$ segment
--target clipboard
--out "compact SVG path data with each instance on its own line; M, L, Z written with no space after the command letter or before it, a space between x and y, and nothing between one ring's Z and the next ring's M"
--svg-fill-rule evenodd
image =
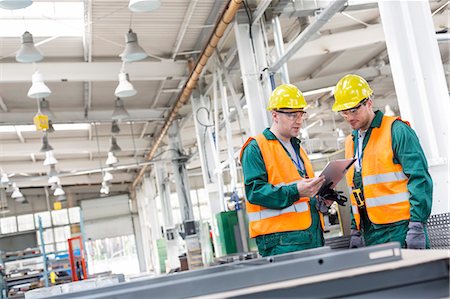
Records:
M319 176L325 176L325 181L318 193L321 193L329 184L329 188L334 189L336 186L342 179L348 170L353 164L356 160L356 157L351 159L340 159L328 162L328 163Z

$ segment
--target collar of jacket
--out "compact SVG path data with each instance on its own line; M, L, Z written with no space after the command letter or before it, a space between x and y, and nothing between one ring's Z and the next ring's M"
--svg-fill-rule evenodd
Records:
M369 128L369 131L374 128L379 128L381 125L382 119L384 115L380 110L376 110L378 111L375 111L375 116ZM358 132L358 130L353 130L352 135L353 141L357 138Z
M262 135L263 134L267 140L278 140L276 136L271 132L269 128L267 128L263 131ZM292 144L298 146L296 147L300 147L301 141L301 140L295 137L291 137L290 141L291 141Z

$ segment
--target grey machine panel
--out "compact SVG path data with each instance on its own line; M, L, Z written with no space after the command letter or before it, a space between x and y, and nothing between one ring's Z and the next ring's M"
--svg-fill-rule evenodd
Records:
M397 261L402 259L399 243L389 243L380 245L357 249L338 251L333 251L327 247L314 249L270 257L238 262L201 269L122 283L106 287L54 296L53 298L181 298L204 296L215 297L215 294L220 297L226 296L225 292L247 290L253 287L264 286L327 273ZM435 283L437 292L446 293L442 290L441 279L448 279L448 259L447 267L441 263L436 264L430 263L422 266L426 273L421 270L410 268L391 270L396 271L395 276L385 275L385 271L369 274L347 279L345 285L340 284L336 278L323 282L261 291L255 290L249 293L234 294L233 297L251 297L255 298L284 297L335 297L352 295L363 298L364 292L381 291L372 283L364 283L360 281L364 276L369 279L373 276L386 280L384 285L388 288L401 287L410 283ZM324 290L324 285L332 289ZM351 289L350 293L343 289ZM383 293L378 293L377 298ZM448 284L446 288L448 293Z

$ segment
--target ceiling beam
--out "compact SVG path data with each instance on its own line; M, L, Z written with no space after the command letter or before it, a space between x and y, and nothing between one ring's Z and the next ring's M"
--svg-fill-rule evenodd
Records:
M54 149L55 155L62 154L74 154L78 155L83 154L89 154L89 152L97 152L97 147L96 140L89 141L87 138L52 138L50 134L49 139L50 144ZM39 153L40 148L42 147L42 143L40 139L28 139L26 145L3 142L1 150L0 157L9 157L9 160L13 160L14 157L28 156L33 153ZM132 152L134 151L132 138L128 136L119 136L117 138L117 142L122 149L122 151L128 151ZM110 136L106 137L99 137L100 149L101 153L106 153L110 147ZM144 139L136 139L135 141L137 150L141 151L146 150L149 144L149 141ZM2 162L2 168L4 163L6 164L6 162Z
M291 83L295 85L304 92L332 86L334 86L338 80L350 72L347 71L343 72L311 79ZM365 78L369 81L378 76L383 75L391 75L390 65L387 65L380 68L374 67L369 67L363 68L356 70L352 70L352 73L357 74Z
M56 164L56 171L64 173L75 171L96 170L100 168L100 160L102 164L102 168L106 168L108 166L105 163L106 159L106 155L99 160L97 157L92 160L80 159L60 159L56 153L58 164ZM35 159L34 163L30 163L30 161L10 162L6 163L2 162L2 167L5 172L9 174L14 173L27 173L31 174L42 173L48 173L49 169L49 166L44 166L43 164L42 155L37 154L33 154ZM118 156L119 164L122 165L127 164L129 165L136 164L136 160L132 157L122 157ZM10 178L14 181L21 176L17 175ZM115 171L112 171L114 176ZM30 155L28 158L32 157Z
M85 113L84 109L80 109L69 111L55 111L52 109L54 115L53 124L62 123L76 123L99 122L112 122L112 106L110 110L91 110L87 118L85 118ZM127 109L130 116L125 121L164 121L164 113L166 109ZM15 112L2 113L0 119L0 125L6 125L10 124L17 125L33 124L33 118L37 111L13 111Z
M31 77L37 67L43 75L45 82L57 82L66 81L73 82L96 81L116 81L122 66L122 62L52 62L46 63L44 62L37 65L31 64L9 63L4 63L0 64L0 83L15 82L31 82ZM162 61L160 62L136 62L127 64L127 72L132 75L133 81L154 80L163 80L169 77L176 79L184 79L187 75L186 63L182 61Z

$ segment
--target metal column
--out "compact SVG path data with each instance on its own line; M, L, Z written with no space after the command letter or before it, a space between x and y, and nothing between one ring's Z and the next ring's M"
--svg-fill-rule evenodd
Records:
M162 237L161 232L161 226L159 222L158 216L158 212L156 203L155 198L155 184L154 177L144 176L142 183L145 202L144 206L145 208L145 223L149 241L150 257L150 262L153 267L154 272L157 274L161 273L159 258L157 247L157 240Z
M433 208L432 214L449 212L448 173L449 107L449 92L447 87L429 4L426 0L419 1L379 1L379 6L396 92L401 114L404 119L410 121L413 128L417 133L429 163L430 171L434 181Z
M281 27L280 21L278 16L274 16L272 20L273 31L274 37L274 41L276 49L277 55L277 59L280 59L284 54L284 45ZM280 70L282 82L284 84L290 83L288 70L286 62L281 66Z
M160 198L163 222L164 231L165 235L167 252L167 256L169 263L169 267L172 269L179 267L178 252L178 247L176 235L177 234L174 223L173 219L171 202L170 193L170 182L166 170L166 166L163 162L155 163L155 169L157 184L158 193Z
M236 192L237 182L237 174L236 163L234 155L234 151L232 141L232 134L231 125L229 121L225 121L226 139L227 144L228 162L231 181L232 192ZM222 77L220 70L218 70L218 86L221 94L222 110L223 116L225 120L229 119L229 112L228 99L227 95L226 88L223 84ZM240 234L243 250L245 252L249 251L247 240L247 230L245 226L243 211L242 209L237 209L237 214Z
M223 184L222 177L215 174L216 164L214 154L215 147L212 135L212 131L213 125L210 116L211 113L207 98L195 91L194 90L191 100L195 125L197 142L201 166L204 185L208 195L209 206L211 213L212 227L214 234L213 240L215 248L219 249L220 247L218 243L218 230L215 215L223 211L223 201L224 201L222 188Z
M169 142L170 146L170 154L173 160L173 170L175 178L175 183L180 207L181 217L183 223L190 220L194 220L193 210L190 195L190 190L186 167L186 161L180 159L183 151L181 142L181 138L179 132L178 122L174 121L171 125L168 131Z
M145 272L149 271L154 268L152 263L151 256L151 247L150 249L151 242L150 238L149 229L147 222L148 215L146 213L145 197L142 184L136 188L136 198L137 208L139 223L139 229L135 229L135 235L139 231L141 235L142 244L143 250L143 261L139 261L140 269L143 262L144 262L144 269L140 272ZM140 258L139 254L137 258Z
M255 135L260 133L266 128L270 126L269 119L269 115L266 110L267 102L270 96L271 88L267 83L263 85L260 80L260 76L266 79L265 82L267 82L267 72L263 72L264 66L258 65L257 62L265 61L265 56L260 58L261 52L265 47L263 41L261 30L259 26L250 26L247 18L244 13L238 12L236 17L235 32L237 46L244 90L248 108L250 127L250 135Z

